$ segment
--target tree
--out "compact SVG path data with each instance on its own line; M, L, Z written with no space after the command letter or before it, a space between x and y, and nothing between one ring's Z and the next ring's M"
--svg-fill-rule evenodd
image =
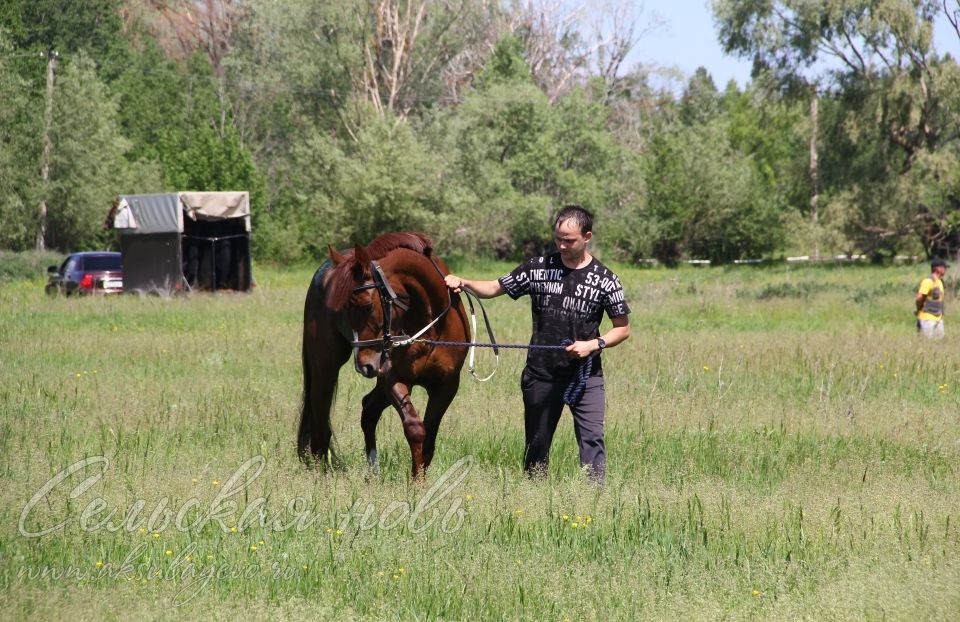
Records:
M0 28L0 221L3 225L0 229L0 248L24 250L32 246L36 229L35 210L37 199L38 174L40 157L36 137L40 135L41 116L36 114L30 104L28 82L19 76L11 59L12 46Z
M65 57L82 50L91 58L95 58L103 66L116 66L121 64L126 44L122 35L123 27L121 16L124 0L77 0L66 3L59 0L5 0L0 6L0 26L8 31L14 49L20 52L32 52L36 54L19 54L16 61L17 71L33 86L31 90L33 98L42 98L46 60L39 54L56 51Z
M871 125L879 131L889 146L890 172L901 178L897 185L904 191L879 195L864 190L856 179L846 179L843 188L834 189L834 196L844 195L849 203L859 203L855 211L869 218L849 220L849 233L865 249L872 252L883 246L892 251L904 236L918 233L926 249L938 253L936 240L954 240L945 250L955 255L960 249L960 234L942 214L949 212L948 205L929 205L926 199L943 194L923 190L923 184L939 183L925 171L913 171L917 162L956 157L953 145L960 137L960 115L955 103L960 97L957 62L936 56L931 46L931 23L942 7L934 0L891 0L886 2L833 0L813 4L802 0L719 0L713 4L725 49L754 58L755 73L769 72L784 86L813 82L811 72L825 78L840 93L856 91L860 96L845 123L847 130L862 136L872 134Z
M124 156L132 144L121 134L117 116L117 100L98 77L94 63L86 54L81 52L65 61L57 97L54 101L53 148L48 195L50 208L47 242L49 246L64 251L86 248L105 247L112 240L101 228L112 197L122 193L160 189L157 171L148 166L130 164Z
M552 104L546 94L534 84L531 70L523 59L523 42L516 37L507 36L498 44L487 66L476 80L476 88L456 111L449 111L442 121L450 125L460 181L487 213L489 225L480 231L484 243L475 243L477 249L494 249L498 256L516 258L522 254L536 252L551 245L550 216L564 203L581 203L604 218L633 207L641 177L632 173L633 159L614 139L607 127L608 110L581 89L575 89Z
M690 78L681 98L680 107L681 120L688 125L694 125L708 122L717 116L719 109L719 93L709 72L702 66L697 68Z
M645 239L637 239L634 255L647 252L668 265L675 265L683 255L722 263L736 259L761 257L779 246L783 233L778 203L767 195L765 185L748 158L732 149L728 140L729 129L722 119L710 123L691 127L677 126L661 133L654 139L651 151L646 160L646 182L649 206L643 213Z

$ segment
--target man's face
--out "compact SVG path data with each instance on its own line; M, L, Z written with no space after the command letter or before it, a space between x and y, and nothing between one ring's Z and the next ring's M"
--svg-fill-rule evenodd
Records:
M934 274L939 278L941 278L945 275L946 271L946 267L944 266L937 266L934 270Z
M585 253L587 242L592 238L592 232L582 233L579 227L574 220L569 219L559 223L556 227L555 232L555 243L558 250L562 257L568 259L579 259Z

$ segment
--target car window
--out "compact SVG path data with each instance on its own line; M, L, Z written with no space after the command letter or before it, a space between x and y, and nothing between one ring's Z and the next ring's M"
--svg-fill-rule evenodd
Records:
M65 262L61 269L61 273L65 274L68 272L77 270L79 266L79 257L70 256Z
M114 270L121 270L121 260L120 256L112 255L94 255L84 257L84 269L87 271Z

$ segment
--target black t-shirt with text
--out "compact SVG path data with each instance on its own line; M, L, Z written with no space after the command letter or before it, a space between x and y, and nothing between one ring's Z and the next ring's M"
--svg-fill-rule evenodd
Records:
M604 310L612 318L630 314L621 283L616 275L594 257L586 267L575 269L565 267L558 252L544 257L533 257L498 280L512 300L528 294L531 298L532 320L531 345L560 345L563 340L579 341L597 338ZM527 359L527 369L535 377L547 380L553 379L564 380L575 374L580 361L570 358L564 350L542 349L529 349ZM594 361L591 375L603 375L599 355Z

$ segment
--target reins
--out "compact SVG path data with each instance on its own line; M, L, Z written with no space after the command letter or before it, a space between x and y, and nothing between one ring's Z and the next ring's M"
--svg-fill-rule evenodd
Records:
M560 345L536 344L501 344L496 342L488 315L479 297L467 287L462 288L469 306L471 318L471 334L477 335L477 320L474 299L480 308L490 342L467 342L425 339L421 337L440 321L452 307L452 295L444 283L448 297L447 306L436 317L412 336L391 334L393 306L408 312L410 306L402 301L393 289L378 262L373 259L370 263L372 281L355 287L354 292L377 288L380 295L384 318L382 338L359 340L355 330L351 344L354 350L355 365L360 372L356 354L360 347L380 347L383 355L389 358L392 349L418 343L434 346L457 347L468 347L468 371L478 382L491 380L500 367L499 349L563 350L574 342L566 338ZM586 382L592 371L594 354L582 360L564 395L564 402L571 405L577 403L585 390ZM495 356L494 370L483 379L476 374L475 353L478 347L493 348ZM442 280L446 276L431 255L430 261Z

